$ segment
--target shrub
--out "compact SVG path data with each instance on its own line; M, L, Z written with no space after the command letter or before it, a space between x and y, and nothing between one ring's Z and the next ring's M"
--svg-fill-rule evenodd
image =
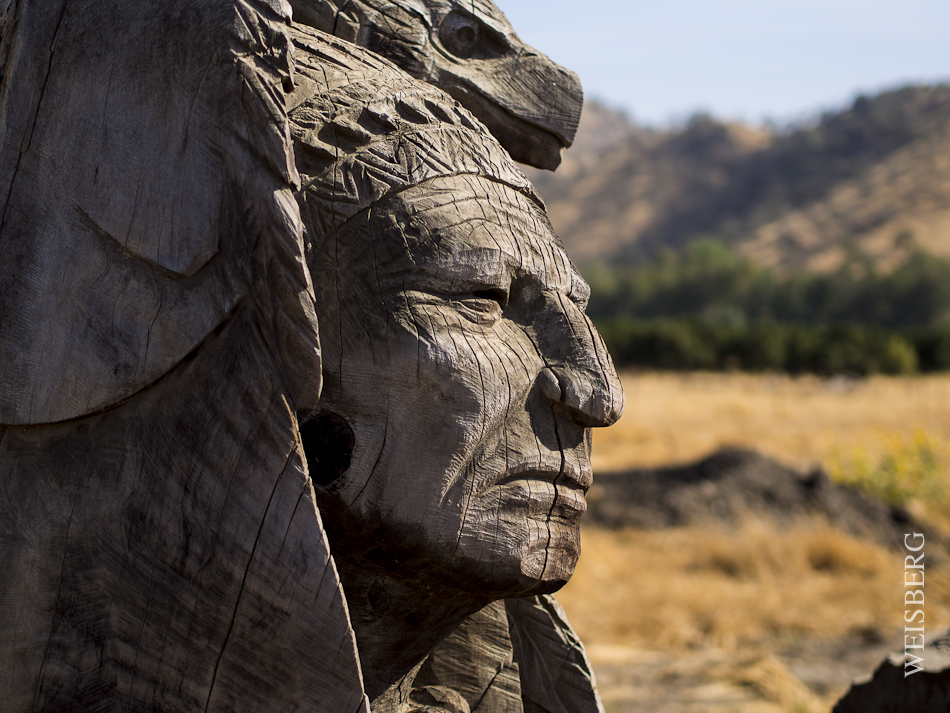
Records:
M905 336L912 345L918 357L920 371L930 372L950 370L950 329L944 328L910 330Z
M939 517L950 517L950 494L947 483L950 472L950 441L933 436L920 429L910 439L897 435L886 437L878 455L873 455L870 449L862 444L845 453L834 453L826 463L826 468L834 481L854 488L886 504L904 506L917 501L932 515Z
M824 374L850 373L864 375L879 373L894 374L911 374L917 372L919 359L914 346L904 335L880 328L856 325L814 326L767 322L739 326L706 322L698 319L663 319L641 320L620 317L596 322L617 365L670 370L705 369L742 369L752 371L785 371L793 373L810 372Z
M693 240L680 251L660 250L653 258L637 265L593 264L584 272L593 290L588 313L600 319L624 316L641 319L672 318L699 318L714 324L740 325L745 323L773 321L802 324L853 323L891 328L933 328L950 321L950 260L913 249L893 271L880 274L871 260L856 249L840 269L830 275L803 271L781 275L734 252L728 245L710 238Z

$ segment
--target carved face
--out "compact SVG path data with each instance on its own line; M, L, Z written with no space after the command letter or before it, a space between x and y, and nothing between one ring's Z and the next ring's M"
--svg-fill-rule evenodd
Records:
M473 177L440 178L404 192L359 215L315 249L312 264L320 314L325 383L321 408L344 419L353 431L354 445L348 469L321 473L320 452L308 452L334 553L366 566L400 570L415 580L464 587L475 584L496 597L557 589L571 576L579 551L579 524L591 480L589 427L609 425L619 417L623 400L622 389L598 334L583 313L588 293L537 205L511 188Z

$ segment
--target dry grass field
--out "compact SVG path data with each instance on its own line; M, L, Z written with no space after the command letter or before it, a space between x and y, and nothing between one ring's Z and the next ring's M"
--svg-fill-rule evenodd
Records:
M899 554L851 537L822 522L804 522L789 530L779 530L767 522L750 521L737 528L614 532L589 528L584 534L584 552L574 578L558 596L589 649L609 712L650 710L654 713L816 713L829 710L854 677L870 673L887 651L901 648L903 564ZM595 469L602 470L690 461L727 444L752 447L802 469L849 461L854 453L872 463L924 434L930 443L945 444L950 436L950 377L876 378L858 381L735 374L646 374L625 374L627 408L617 426L594 434ZM950 624L950 571L944 566L927 569L926 628L933 633ZM947 481L946 462L939 462L935 471Z
M950 438L950 376L845 378L793 377L774 375L691 373L629 373L622 376L627 399L624 415L614 427L594 431L594 472L637 466L666 464L697 459L724 445L740 445L754 448L801 469L810 468L837 454L862 445L873 451L885 448L888 439L896 434L911 437L917 430Z

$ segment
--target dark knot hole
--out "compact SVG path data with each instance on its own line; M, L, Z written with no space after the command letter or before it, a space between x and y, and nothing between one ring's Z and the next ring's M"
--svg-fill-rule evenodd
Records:
M343 417L331 412L325 412L317 415L300 426L300 433L307 461L310 476L314 484L331 490L347 471L350 465L355 444L355 435L350 425Z

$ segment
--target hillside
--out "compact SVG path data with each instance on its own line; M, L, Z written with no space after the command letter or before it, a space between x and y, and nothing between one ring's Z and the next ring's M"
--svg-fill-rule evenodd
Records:
M698 236L715 235L758 262L777 267L832 271L858 249L886 269L917 247L938 255L950 255L950 85L909 87L859 99L839 113L826 113L807 127L770 131L698 116L679 129L661 132L638 127L623 116L592 101L586 106L577 140L556 174L532 171L530 175L547 201L553 223L575 260L582 265L596 260L635 260L662 245L679 248Z

